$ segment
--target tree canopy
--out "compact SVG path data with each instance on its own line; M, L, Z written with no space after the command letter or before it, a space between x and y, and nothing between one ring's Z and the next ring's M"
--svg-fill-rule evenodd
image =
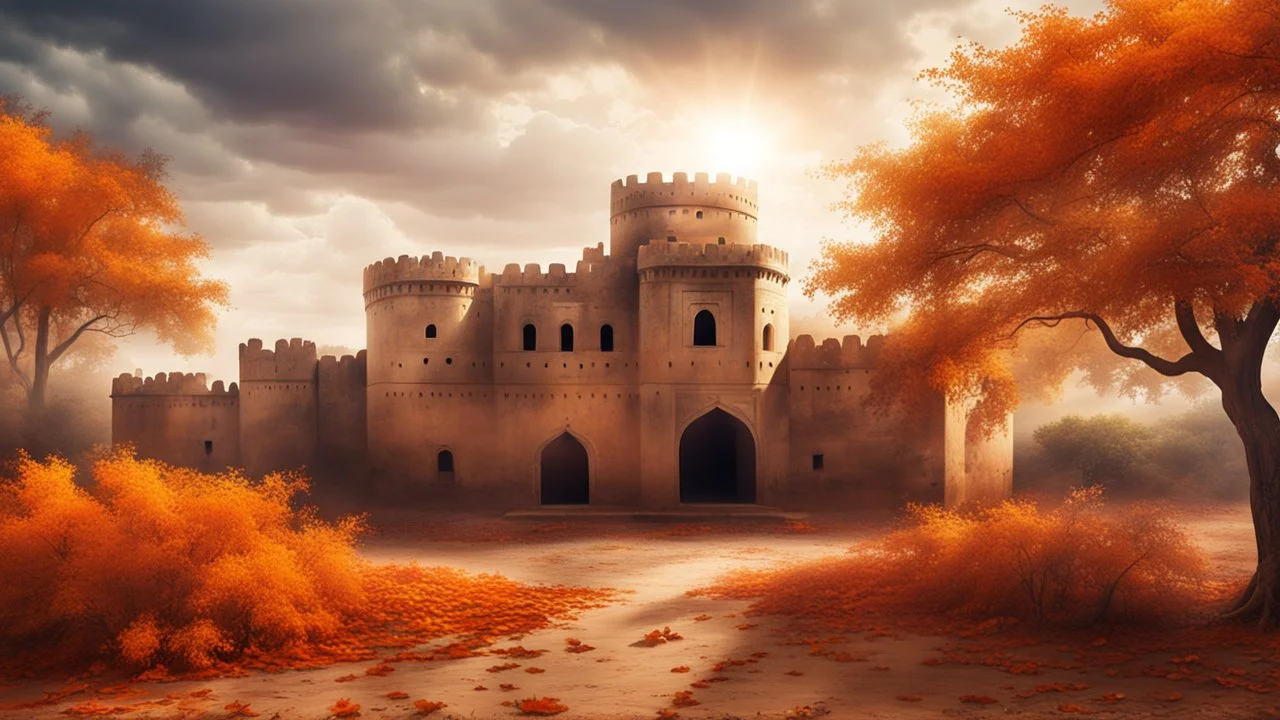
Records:
M1246 453L1259 562L1257 572L1230 616L1280 623L1280 417L1261 391L1261 363L1280 316L1280 11L1275 0L1109 0L1102 13L1077 18L1058 6L1018 14L1022 37L1006 49L959 46L945 66L924 72L924 78L950 93L955 102L918 113L905 148L872 145L826 168L831 177L849 182L849 193L838 209L871 225L876 243L828 243L806 290L834 296L833 309L841 319L898 324L882 355L881 393L905 397L928 390L980 397L974 410L978 428L996 428L1018 400L1018 388L1001 356L1034 327L1073 324L1098 332L1111 352L1133 362L1113 379L1127 391L1159 393L1168 379L1198 374L1215 384ZM1044 364L1034 381L1059 387L1077 363L1070 357Z
M196 263L207 255L208 247L200 237L183 231L183 216L177 199L164 185L164 158L148 151L133 159L114 149L99 147L85 131L57 139L43 116L12 100L0 102L0 339L10 371L26 392L32 408L43 406L49 371L86 332L121 338L144 326L155 331L159 338L184 355L211 349L216 307L226 304L227 288L222 282L202 278Z
M1160 376L1216 372L1216 355L1195 320L1213 320L1207 334L1239 334L1234 320L1272 313L1280 271L1274 247L1280 227L1279 194L1280 9L1270 0L1115 0L1093 18L1079 18L1056 6L1017 15L1023 29L1020 42L1000 50L971 44L955 49L948 65L922 75L954 96L954 104L920 113L910 125L911 143L900 150L881 144L862 148L850 161L828 165L829 176L849 181L849 193L838 209L870 224L879 240L876 244L829 243L806 289L835 296L833 309L840 318L885 324L911 311L894 335L895 356L927 372L899 374L897 388L914 375L937 387L980 391L991 423L1017 401L1017 393L996 355L1016 345L1019 327L1080 320L1099 330L1115 353L1140 361L1161 375L1131 369L1119 379L1125 388L1159 392ZM1048 369L1041 381L1059 384L1073 367L1067 362ZM1266 343L1261 329L1241 342Z

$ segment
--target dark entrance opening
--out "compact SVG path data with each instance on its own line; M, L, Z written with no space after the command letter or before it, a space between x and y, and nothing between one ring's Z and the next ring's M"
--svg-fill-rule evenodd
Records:
M583 445L569 433L564 432L544 448L541 457L540 474L541 504L587 504L589 500L589 467L587 451Z
M680 470L680 501L686 503L710 502L719 503L755 503L755 444L750 432L744 423L717 407L690 424L681 437L679 450Z
M455 463L454 454L449 450L441 450L437 456L437 481L440 486L445 487L451 487L455 481L454 467Z

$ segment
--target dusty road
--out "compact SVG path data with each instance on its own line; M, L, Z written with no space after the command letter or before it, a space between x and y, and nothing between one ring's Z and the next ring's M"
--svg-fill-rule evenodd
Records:
M1266 718L1280 706L1280 695L1221 686L1209 672L1172 678L1160 676L1172 650L1161 649L1110 669L1073 666L1070 651L1048 644L1023 649L1024 656L1043 663L1039 675L1013 675L999 667L931 661L952 639L926 636L851 637L837 647L855 661L811 655L807 645L786 644L785 618L743 615L746 604L685 595L726 571L834 555L882 528L831 524L814 519L819 532L805 534L722 532L668 533L600 525L600 532L552 532L484 541L484 524L468 528L465 542L440 541L449 529L436 528L424 537L398 533L368 540L363 553L373 561L450 566L480 573L498 573L526 583L612 587L626 591L619 602L553 628L495 645L549 651L534 659L514 659L521 667L488 672L507 659L493 656L400 665L387 676L364 676L368 663L200 682L139 684L140 694L127 700L181 696L166 708L130 713L126 717L230 717L224 706L238 700L265 718L328 718L330 707L343 697L361 705L360 718L417 718L411 701L421 698L448 703L431 718L509 718L523 715L502 703L532 696L553 696L570 709L559 718L655 718L663 708L687 718L821 717L845 718L970 717L1062 717L1092 713L1141 718ZM1246 572L1254 556L1247 507L1207 507L1185 512L1187 524L1225 577ZM23 685L0 688L0 704L36 699L45 688ZM684 638L653 647L635 646L646 632L667 626ZM67 717L62 711L85 695L39 710L10 711L2 717ZM566 638L575 638L596 648L590 652L566 653ZM698 705L672 707L679 691L688 691ZM1225 649L1212 660L1223 667L1251 659L1225 656ZM993 700L988 704L961 701L963 695ZM386 698L394 690L409 695L401 701ZM205 698L191 698L189 692L209 688ZM1119 693L1124 700L1103 701L1105 695ZM351 682L334 682L351 673L359 677Z

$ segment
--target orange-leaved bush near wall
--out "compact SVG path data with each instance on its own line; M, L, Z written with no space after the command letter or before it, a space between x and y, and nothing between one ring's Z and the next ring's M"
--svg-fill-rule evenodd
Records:
M1026 500L1010 500L982 509L948 510L935 506L911 506L905 526L878 541L854 548L849 555L770 570L736 572L695 593L730 598L756 598L752 611L790 615L837 632L863 627L871 615L887 615L906 622L931 622L948 617L964 621L1013 618L1066 627L1087 626L1104 619L1140 623L1169 623L1190 618L1211 597L1203 555L1190 539L1159 507L1134 505L1113 509L1104 507L1099 487L1074 491L1060 506L1047 508Z
M1258 561L1253 580L1227 615L1268 625L1280 622L1280 418L1261 390L1261 362L1280 318L1280 19L1274 0L1110 0L1098 15L1077 18L1055 5L1019 14L1021 39L1003 50L972 44L955 49L947 66L923 73L955 101L923 110L909 124L910 141L901 149L876 144L826 168L832 178L849 182L848 196L837 208L870 226L875 243L828 243L806 291L831 295L836 316L866 324L897 323L881 356L878 398L922 398L924 389L977 398L974 428L987 431L1000 425L1020 396L1002 356L1037 326L1071 327L1092 334L1127 365L1094 379L1138 395L1159 395L1175 378L1197 377L1216 386L1248 459ZM1068 347L1063 357L1044 363L1027 379L1056 388L1085 360Z
M369 674L387 674L396 664L467 657L499 638L531 632L610 600L611 591L559 586L528 586L496 575L473 575L449 568L370 564L359 557L355 543L365 523L359 516L326 521L295 502L308 485L303 477L279 473L254 482L234 473L210 475L135 458L128 450L117 450L95 461L91 490L77 485L74 468L64 460L19 458L11 478L0 483L0 635L0 671L63 671L101 660L123 669L157 668L214 675L261 669L316 667L338 662L373 660L393 649ZM453 644L427 652L416 648L442 638L454 638Z

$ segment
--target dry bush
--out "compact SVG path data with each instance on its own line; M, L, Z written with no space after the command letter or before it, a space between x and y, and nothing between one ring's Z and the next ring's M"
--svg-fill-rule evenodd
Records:
M1074 491L1058 508L1045 509L1030 501L1009 500L988 508L963 512L931 506L911 506L908 525L876 543L853 550L850 555L766 571L736 572L695 593L737 598L757 598L753 610L798 616L839 628L858 628L870 613L920 617L1015 618L1068 627L1091 625L1105 618L1135 623L1168 621L1201 606L1206 595L1205 560L1188 536L1155 506L1132 506L1113 511L1103 508L1100 488Z
M306 486L300 478L275 474L256 484L234 474L204 475L117 453L99 459L94 466L95 489L92 494L76 485L73 466L57 458L42 463L25 456L17 460L15 477L0 489L0 575L9 580L0 587L0 644L19 647L42 643L67 649L69 653L96 655L103 646L108 656L142 668L159 663L197 668L250 647L273 648L334 632L342 625L342 617L365 604L359 561L353 544L361 523L356 517L329 524L290 506L291 499Z
M578 610L603 604L611 593L580 588L527 586L498 576L473 576L448 568L368 564L358 556L355 544L363 519L319 520L310 509L294 509L294 498L307 487L304 478L276 474L254 483L237 474L205 475L116 452L96 460L92 493L76 485L73 466L58 458L39 462L23 455L16 463L13 479L0 483L0 616L0 666L25 671L64 669L98 660L133 670L163 666L213 675L374 659L382 648L407 649L449 636L460 642L431 653L400 652L393 660L409 661L468 656L497 637L537 630Z

